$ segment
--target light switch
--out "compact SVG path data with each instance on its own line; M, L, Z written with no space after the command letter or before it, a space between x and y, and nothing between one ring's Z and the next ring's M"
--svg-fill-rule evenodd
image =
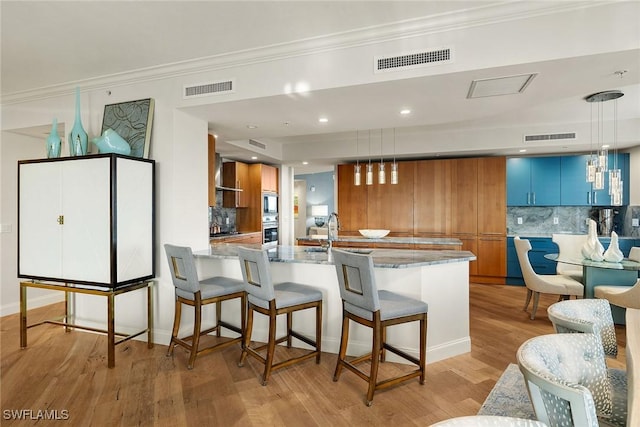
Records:
M639 218L632 218L632 225L633 227L637 227L640 226L639 222Z
M517 224L522 225L523 223L523 219L522 217L518 217L517 220Z
M559 223L559 218L557 217L553 217L553 223L554 225L558 225Z

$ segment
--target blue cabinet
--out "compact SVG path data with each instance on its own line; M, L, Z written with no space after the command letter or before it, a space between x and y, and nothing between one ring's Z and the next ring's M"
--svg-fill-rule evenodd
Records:
M558 253L559 250L556 244L552 242L551 238L541 237L527 237L521 236L521 238L529 240L531 244L532 248L529 252L529 259L533 269L538 274L556 274L556 262L544 258L544 255L551 253ZM522 273L513 241L513 237L508 237L507 244L507 274L506 283L510 285L524 285Z
M561 158L561 205L566 206L611 206L611 197L609 194L609 188L608 173L605 178L605 188L601 190L594 190L591 183L586 182L586 163L590 156L588 155L582 155L578 156L566 156ZM608 160L610 169L616 164L621 171L623 183L623 205L628 205L629 201L629 187L630 183L629 162L629 154L625 153L609 154Z
M560 193L560 157L524 157L520 158L511 158L507 159L507 206L555 206L560 205L561 200Z
M550 237L529 237L521 236L522 239L526 239L530 241L532 249L529 253L529 258L534 271L539 274L556 274L556 263L543 257L544 255L559 252L558 246L554 243ZM507 271L506 284L511 285L525 285L512 236L507 238ZM640 239L620 238L618 243L620 249L623 253L625 257L628 257L630 250L633 246L640 246ZM610 241L610 237L598 237L605 250L609 247Z

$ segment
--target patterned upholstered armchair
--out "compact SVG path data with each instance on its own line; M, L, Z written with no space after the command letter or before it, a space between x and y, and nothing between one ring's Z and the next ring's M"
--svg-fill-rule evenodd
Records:
M625 426L627 419L627 380L625 371L614 369L607 369L601 340L596 334L585 333L583 334L557 334L539 336L526 341L517 351L517 359L527 387L537 418L551 427L564 426L587 427L610 426Z
M481 415L477 415L473 416L467 416L454 418L442 421L431 425L431 427L547 427L546 424L539 421L519 418L499 416Z
M610 306L607 300L591 299L577 299L557 302L549 306L547 310L548 316L554 327L556 333L592 333L600 337L603 347L605 355L613 358L617 357L618 349L613 319Z

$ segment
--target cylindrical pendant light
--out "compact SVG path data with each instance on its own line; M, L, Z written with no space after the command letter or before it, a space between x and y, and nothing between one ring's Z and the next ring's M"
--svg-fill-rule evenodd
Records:
M395 154L395 127L393 130L393 162L391 168L391 184L393 185L398 184L398 164L396 163Z
M382 129L380 129L380 156L381 154L378 175L378 184L385 184L386 182L386 175L385 166L382 155L382 140L383 138L382 133Z
M356 186L360 186L361 184L361 167L359 163L359 162L358 158L354 167L354 185ZM359 146L359 134L357 130L356 132L356 157L358 156Z
M366 167L366 185L373 185L373 167L371 163L371 152L370 129L369 131L369 136L368 140L369 150L369 161Z

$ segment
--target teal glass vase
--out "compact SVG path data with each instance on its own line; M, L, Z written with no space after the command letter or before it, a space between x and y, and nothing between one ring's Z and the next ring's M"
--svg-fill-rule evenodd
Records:
M76 102L75 121L73 126L69 135L69 144L70 156L82 156L87 154L88 140L88 136L82 125L80 103L80 89L76 87Z
M51 131L49 135L46 139L46 144L47 158L56 158L60 157L61 147L61 139L58 133L58 127L57 118L53 118L52 127Z

